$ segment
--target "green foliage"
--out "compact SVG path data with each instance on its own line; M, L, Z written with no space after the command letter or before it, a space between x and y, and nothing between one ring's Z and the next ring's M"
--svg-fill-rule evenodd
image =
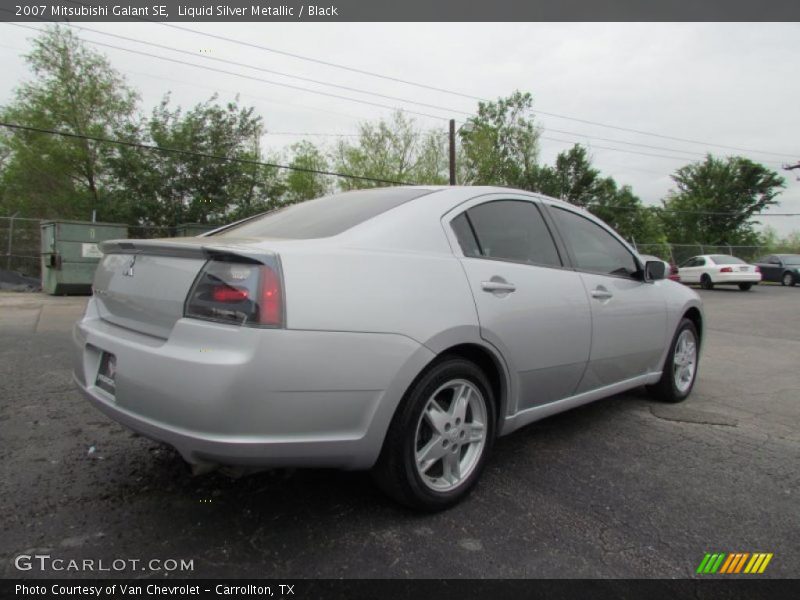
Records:
M51 129L95 137L124 138L133 120L137 97L118 73L114 71L104 56L88 48L67 28L52 26L33 42L33 49L26 58L36 78L18 87L11 105L2 108L3 120L36 128ZM17 131L0 139L0 164L3 168L0 177L0 210L31 217L47 217L51 216L89 218L94 208L102 215L107 207L110 181L110 163L116 153L116 147L98 142L25 131Z
M754 245L758 243L758 235L755 230L753 216L767 207L778 203L774 199L784 186L784 180L776 173L743 157L728 157L721 160L708 154L703 162L690 164L678 169L672 177L678 189L672 191L663 203L665 211L661 215L667 238L676 243L690 243L701 242L707 244ZM697 212L721 214L696 214Z
M289 165L297 169L308 169L309 171L292 170L287 172L285 184L287 189L285 203L295 203L323 196L331 191L331 182L328 176L314 173L310 171L329 171L328 160L323 152L312 143L308 141L302 141L291 146L293 157Z
M170 105L169 95L146 118L137 113L137 95L102 55L86 47L67 27L51 26L33 42L33 50L26 57L35 78L19 86L10 105L0 108L2 119L26 126L158 146L159 151L33 132L0 130L0 214L87 219L96 211L98 219L164 227L190 222L219 224L326 194L334 190L378 186L386 183L327 176L319 172L333 171L381 180L425 184L446 184L449 178L448 138L444 129L423 130L400 111L387 120L362 123L357 139L341 141L332 149L304 140L288 148L285 156L266 156L259 145L264 128L260 115L235 101L223 105L214 97L187 110ZM659 209L645 207L631 188L599 173L584 147L578 144L560 154L552 166L538 163L540 131L532 116L532 95L518 91L492 102L479 102L477 115L458 132L457 170L460 183L509 186L534 191L562 199L592 211L628 239L648 246L649 253L658 253L664 242L745 245L762 243L775 250L800 251L800 233L781 240L769 228L759 235L752 217L774 202L785 182L775 172L741 157L714 158L681 167L673 176L676 185ZM288 164L301 170L284 170L262 163Z
M214 97L185 112L179 107L171 109L169 97L164 99L138 133L146 143L166 149L190 149L191 153L143 150L139 148L122 148L114 162L114 171L119 188L115 196L117 213L121 217L127 213L129 221L141 224L174 226L180 223L223 223L230 220L230 215L250 212L262 207L269 198L275 176L254 162L261 160L258 143L261 133L261 117L254 115L254 109L240 107L235 101L221 106Z
M800 253L800 231L793 231L783 238L779 237L777 231L771 226L766 226L761 232L759 236L759 242L763 247L763 253Z
M527 189L558 198L587 209L602 219L628 240L660 244L665 241L655 209L645 207L629 186L619 187L615 180L609 177L602 177L600 171L592 167L591 161L586 150L583 146L576 144L569 150L559 154L553 167L542 165L534 170L526 183Z
M460 130L461 152L464 174L461 182L470 185L498 185L523 188L537 169L539 131L530 115L533 100L530 94L516 91L510 97L491 102L479 102L477 116L473 118Z
M447 160L446 137L435 131L422 131L416 128L413 121L400 112L396 112L390 121L380 120L375 123L361 123L358 139L354 142L343 140L338 143L332 158L337 172L390 181L409 183L442 184L447 183ZM340 188L345 190L380 186L387 184L362 180L341 178L338 183Z

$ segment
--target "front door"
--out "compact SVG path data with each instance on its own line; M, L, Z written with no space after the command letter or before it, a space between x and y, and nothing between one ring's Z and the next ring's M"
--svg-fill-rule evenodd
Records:
M661 288L666 282L643 282L641 275L641 266L630 250L618 238L602 225L573 211L554 206L549 209L571 254L573 263L578 270L590 302L592 319L592 341L588 367L579 387L578 392L589 391L660 370L659 362L666 344L667 328L666 302Z

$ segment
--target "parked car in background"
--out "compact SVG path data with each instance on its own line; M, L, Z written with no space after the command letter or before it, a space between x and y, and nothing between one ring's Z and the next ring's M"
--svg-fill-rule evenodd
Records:
M763 281L779 282L785 286L795 286L800 280L800 255L796 254L775 254L760 258L755 263L761 270Z
M75 382L89 401L112 418L150 438L170 444L200 472L221 464L253 469L276 467L331 467L372 470L379 485L398 501L421 509L441 509L461 499L477 482L496 437L558 412L644 385L665 402L682 402L691 392L697 372L703 327L702 303L695 291L664 281L663 262L646 262L612 229L584 210L553 198L497 187L408 187L343 192L290 206L192 238L105 241L85 316L75 325Z
M643 261L659 261L664 263L665 267L666 278L677 282L681 281L677 266L661 259L657 256L644 254L639 254Z
M689 284L699 284L705 289L710 290L716 285L737 285L741 290L746 291L761 281L762 276L758 266L747 263L739 258L727 255L714 254L694 256L683 263L679 268L679 273L682 283Z

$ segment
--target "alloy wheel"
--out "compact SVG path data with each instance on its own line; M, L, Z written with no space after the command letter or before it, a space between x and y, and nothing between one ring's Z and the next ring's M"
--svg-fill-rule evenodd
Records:
M692 331L686 329L681 332L676 342L673 358L673 375L675 386L681 394L685 393L689 390L693 383L697 361L697 345L695 336Z
M414 460L418 474L427 487L438 492L446 492L456 489L467 479L479 462L486 445L487 427L487 411L486 400L476 385L465 379L454 379L440 386L428 399L418 421L414 442Z

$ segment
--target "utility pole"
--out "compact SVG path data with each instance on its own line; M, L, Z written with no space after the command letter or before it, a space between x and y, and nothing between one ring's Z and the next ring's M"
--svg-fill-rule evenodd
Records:
M449 167L450 185L456 185L456 143L455 136L456 134L455 119L450 119L449 124Z
M787 170L788 171L796 169L800 169L800 162L797 162L799 163L793 165L785 164L782 165L783 170ZM800 180L800 177L798 177L798 180Z

